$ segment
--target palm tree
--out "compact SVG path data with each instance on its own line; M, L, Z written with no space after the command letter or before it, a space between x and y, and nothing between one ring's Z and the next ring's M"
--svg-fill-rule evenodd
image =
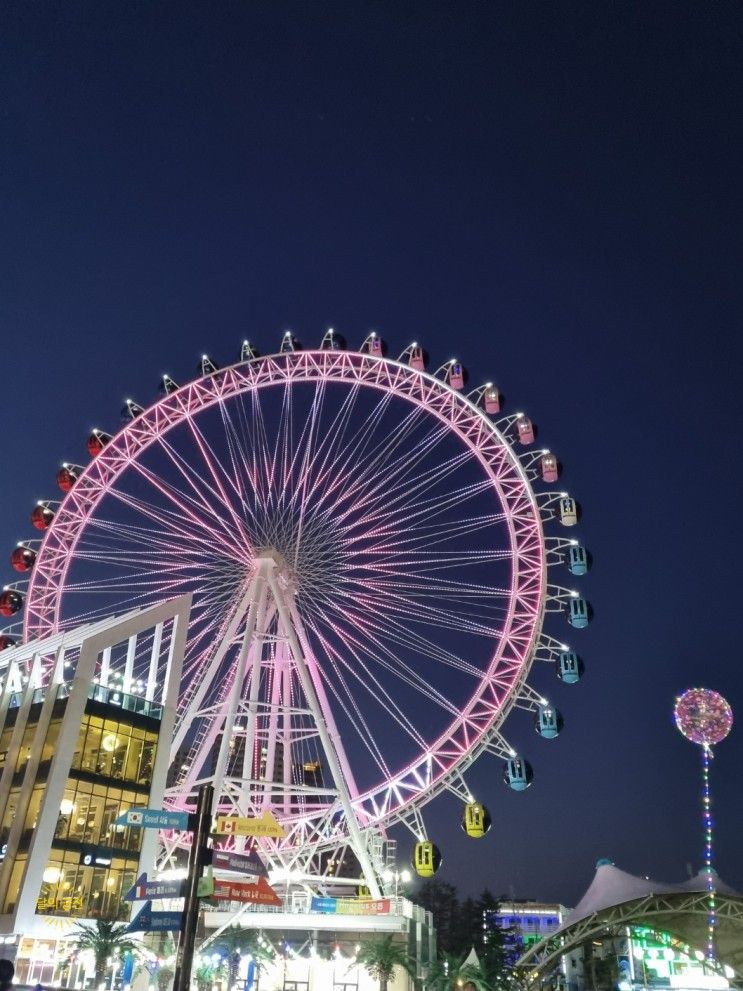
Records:
M213 949L221 955L226 962L228 970L228 989L232 989L236 985L241 958L252 957L256 969L259 974L264 970L267 963L273 961L275 953L273 945L264 936L239 927L227 929L221 933L213 943Z
M493 991L493 986L479 965L466 962L466 958L445 953L432 967L426 982L426 991Z
M92 953L95 964L95 982L97 987L104 982L109 959L116 954L123 955L128 952L135 956L139 955L139 944L132 940L127 924L99 918L93 925L78 923L72 933L75 952L88 951Z
M387 991L389 981L392 977L396 967L400 966L414 977L414 969L407 953L402 945L396 941L393 934L366 940L357 954L357 962L361 964L373 979L379 980L379 991Z
M221 980L225 973L225 968L224 964L220 962L216 966L208 962L202 962L197 968L194 975L197 985L198 991L209 991L217 980Z

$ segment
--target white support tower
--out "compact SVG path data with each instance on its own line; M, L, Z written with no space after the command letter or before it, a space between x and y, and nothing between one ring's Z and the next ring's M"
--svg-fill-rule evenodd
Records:
M215 787L215 813L257 818L269 811L280 821L288 835L280 841L262 838L253 842L276 883L298 884L308 891L319 891L331 881L335 885L357 885L361 878L374 899L382 896L378 875L383 866L380 856L373 857L380 840L378 830L367 830L354 804L359 792L330 707L323 675L306 637L295 601L292 569L278 552L267 549L257 555L245 592L233 613L201 681L182 714L173 742L173 759L183 760L180 773L167 794L172 804L189 808L197 786L208 781ZM350 851L358 865L349 877L338 876L332 871ZM237 837L235 849L244 850L247 840Z

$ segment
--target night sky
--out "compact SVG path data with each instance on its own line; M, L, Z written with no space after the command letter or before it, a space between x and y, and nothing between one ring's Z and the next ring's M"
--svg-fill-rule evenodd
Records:
M512 410L525 408L565 465L564 482L585 507L580 534L595 556L595 569L582 584L595 607L595 622L581 634L558 622L551 631L571 640L586 659L587 677L575 687L548 682L567 723L559 741L540 741L523 711L511 716L508 736L527 751L537 778L527 794L510 793L495 759L482 759L470 779L495 818L490 836L476 844L460 833L456 805L444 799L428 817L446 860L441 876L462 888L577 902L602 855L630 871L676 881L700 866L699 753L672 726L674 695L696 683L722 691L743 719L739 505L743 488L740 447L741 194L743 17L736 3L86 3L6 2L0 11L0 308L4 471L0 480L0 547L33 534L27 517L36 498L58 496L53 478L60 460L85 461L84 441L91 426L116 427L123 397L150 402L162 372L187 380L203 350L229 364L246 334L270 352L287 326L309 346L332 324L356 345L375 327L398 353L415 337L441 362L456 352L477 379L498 381ZM741 728L735 727L712 764L720 874L743 889Z

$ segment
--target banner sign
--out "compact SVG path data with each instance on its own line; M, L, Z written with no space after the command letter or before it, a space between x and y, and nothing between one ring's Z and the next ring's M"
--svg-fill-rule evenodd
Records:
M270 812L266 810L260 818L256 818L218 815L216 819L215 833L219 835L231 835L261 837L284 838L286 834L284 829Z
M267 868L258 857L224 850L212 850L212 864L215 869L228 870L243 874L262 876L267 876Z
M131 901L164 898L176 898L185 896L186 880L173 881L167 880L157 880L149 881L145 872L137 880L134 885L124 896L124 900Z
M282 905L282 900L262 876L257 883L250 883L214 879L214 891L212 897L218 900L234 901L277 906Z
M131 808L120 814L114 821L114 825L130 826L145 828L187 830L194 828L190 822L191 816L188 812L180 811L143 808Z
M326 914L361 915L373 916L389 914L391 909L391 899L362 899L319 897L312 897L309 911Z
M252 902L257 905L281 905L282 901L264 877L259 877L255 884L248 884L244 881L225 881L220 878L214 878L214 894L211 896L219 901L236 902Z
M158 912L152 911L151 902L148 901L129 924L126 931L133 932L176 931L180 931L183 923L183 912Z

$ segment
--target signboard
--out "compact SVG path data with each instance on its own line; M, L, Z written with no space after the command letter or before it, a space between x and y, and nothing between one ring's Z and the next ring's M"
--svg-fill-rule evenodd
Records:
M323 897L312 897L310 905L310 911L325 914L361 915L372 916L389 914L391 909L391 899L350 899Z
M147 874L143 873L124 896L124 900L133 901L162 898L176 898L185 896L185 880L158 880L148 881Z
M258 857L222 850L212 850L212 866L217 869L232 871L239 873L260 876L267 876L268 870Z
M173 829L185 831L194 828L191 824L191 815L185 811L139 808L130 808L118 816L114 821L114 825L131 826L142 828Z
M104 850L96 846L83 846L80 851L79 860L79 864L84 866L105 867L110 867L112 862L113 855L110 851Z
M213 898L220 900L244 902L277 906L282 905L282 900L262 876L256 883L250 883L215 879Z
M149 881L146 873L143 873L123 897L128 901L135 901L147 899L181 898L186 896L187 890L187 879L175 880L155 880ZM197 893L197 897L210 897L213 892L213 876L210 869L206 875L199 879Z
M151 902L147 901L127 927L127 932L181 931L183 918L183 912L160 912L152 911Z
M283 838L286 834L284 829L270 812L266 810L260 818L253 818L230 816L217 816L215 832L219 835L233 835L262 837Z

